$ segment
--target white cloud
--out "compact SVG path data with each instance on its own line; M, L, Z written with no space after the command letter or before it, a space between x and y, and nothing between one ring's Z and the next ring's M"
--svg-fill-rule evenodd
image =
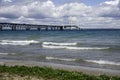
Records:
M12 6L6 7L4 7L0 8L0 17L11 18L18 18L20 14L19 15L18 9L15 8L18 6L13 5ZM17 14L16 15L16 13L17 13Z
M2 0L5 2L12 2L12 0Z
M93 6L88 6L82 3L75 2L67 3L59 5L56 6L51 0L35 0L37 1L31 0L26 0L26 2L21 2L21 5L19 0L19 3L13 3L9 5L5 6L1 6L0 9L0 22L14 22L29 23L46 24L44 23L57 24L66 24L70 21L72 21L73 24L78 24L83 26L81 27L88 28L93 28L91 27L98 28L105 28L103 27L109 28L113 27L120 28L119 24L120 26L120 0L116 0L104 1L106 2L99 4L101 5ZM10 2L12 0L5 0L3 1L8 1Z
M120 0L113 0L109 1L106 1L102 4L110 5L114 5L112 6L117 5L118 5L118 4Z
M23 16L27 16L28 12L28 10L27 5L26 7L25 5L21 7L21 11L23 11L22 14Z
M51 17L57 17L56 7L55 6L52 1L41 2L37 1L35 2L34 2L30 4L27 5L28 11L28 17L36 18L40 18Z
M107 17L116 18L120 18L120 0L110 0L112 1L107 1L101 4L100 5L99 7L95 8L96 14L98 16Z

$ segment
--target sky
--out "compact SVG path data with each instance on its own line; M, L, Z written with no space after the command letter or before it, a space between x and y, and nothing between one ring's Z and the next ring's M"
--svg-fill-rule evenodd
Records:
M0 0L0 23L4 22L13 23L18 23L35 24L50 24L61 25L74 24L82 28L119 28L120 30L120 0Z

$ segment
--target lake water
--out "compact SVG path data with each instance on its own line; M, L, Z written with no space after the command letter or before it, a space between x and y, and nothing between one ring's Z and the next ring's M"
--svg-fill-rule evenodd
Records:
M30 61L45 62L63 64L72 65L83 66L88 67L105 69L120 70L120 30L82 30L80 31L0 31L0 60L17 60Z

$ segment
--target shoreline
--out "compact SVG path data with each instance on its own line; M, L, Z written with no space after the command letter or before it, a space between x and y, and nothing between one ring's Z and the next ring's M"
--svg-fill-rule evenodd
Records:
M54 63L42 62L29 61L25 61L19 60L20 61L16 60L1 60L0 63L0 65L13 66L17 65L20 66L24 66L22 65L26 66L30 67L28 66L32 67L30 66L46 67L49 67L53 69L58 69L62 70L73 71L82 72L89 75L96 75L94 76L104 75L104 74L108 76L116 76L120 77L120 71L118 70L103 69L98 68L94 68L81 66L75 66L71 65L59 64Z

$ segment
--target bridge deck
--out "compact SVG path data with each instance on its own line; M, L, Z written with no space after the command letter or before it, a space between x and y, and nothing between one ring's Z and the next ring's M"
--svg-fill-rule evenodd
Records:
M65 26L59 25L40 25L26 24L22 24L8 23L0 23L0 28L1 32L3 30L79 30L79 27L75 25L63 25Z

